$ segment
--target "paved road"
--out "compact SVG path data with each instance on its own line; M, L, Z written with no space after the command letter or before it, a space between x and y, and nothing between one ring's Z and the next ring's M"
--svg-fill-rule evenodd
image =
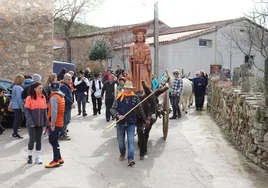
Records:
M109 124L105 122L103 115L96 117L90 116L85 118L79 117L74 114L72 122L69 128L72 141L61 142L62 154L65 160L64 166L56 169L45 169L44 166L26 164L27 154L27 133L25 129L21 132L26 139L13 141L9 137L11 130L0 136L0 188L7 188L112 188L116 187L125 188L264 188L268 187L267 174L252 164L246 161L224 138L215 124L205 112L196 113L192 109L189 115L184 115L181 120L171 121L167 141L163 141L162 136L161 120L153 127L148 144L149 150L147 158L143 161L138 160L138 151L136 147L136 163L135 167L127 167L127 162L118 162L119 155L117 147L115 128L103 135L102 130ZM49 162L52 158L52 151L47 139L44 137L42 152L42 158L44 162ZM91 105L87 111L91 112Z

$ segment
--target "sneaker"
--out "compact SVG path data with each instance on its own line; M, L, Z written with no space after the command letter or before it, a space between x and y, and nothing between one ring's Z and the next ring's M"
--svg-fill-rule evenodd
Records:
M27 164L28 162L28 164L32 164L33 163L32 158L32 156L28 156Z
M53 162L49 162L51 163L45 165L45 168L52 168L59 167L60 166L59 162L51 161Z
M60 165L61 163L61 165L64 164L64 161L61 157L58 161Z
M133 160L129 160L128 162L128 166L132 167L133 166L135 165L135 161Z
M13 140L18 139L23 139L23 137L18 134L12 134L11 137Z
M40 158L36 158L35 161L36 164L43 164L42 160Z
M119 161L121 161L125 160L125 155L123 155L121 154L119 158Z
M58 140L69 141L72 139L68 136L62 136L58 138L60 139Z

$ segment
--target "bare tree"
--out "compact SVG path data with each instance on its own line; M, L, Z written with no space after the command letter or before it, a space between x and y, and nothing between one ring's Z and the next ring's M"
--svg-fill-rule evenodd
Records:
M130 42L128 39L128 34L120 30L123 29L119 26L118 26L113 29L115 30L111 32L110 37L110 43L114 50L114 51L113 55L118 57L118 59L122 62L123 66L123 69L126 70L127 68L127 61L129 53L127 46ZM120 33L119 35L117 34Z
M254 9L246 14L245 13L246 18L238 26L234 24L229 32L224 34L229 41L230 39L230 56L232 52L233 54L233 49L237 49L241 52L245 54L245 57L249 57L246 60L249 65L255 67L259 71L264 72L263 68L258 67L254 61L251 57L253 51L259 52L265 59L268 58L268 32L267 27L268 21L267 23L268 13L268 0L260 0L255 3Z
M83 18L86 14L87 12L91 11L95 7L104 1L105 0L55 0L54 4L54 21L58 21L64 31L64 36L66 43L67 56L67 60L68 62L72 62L71 49L70 35L71 29L75 21L76 22L82 22Z

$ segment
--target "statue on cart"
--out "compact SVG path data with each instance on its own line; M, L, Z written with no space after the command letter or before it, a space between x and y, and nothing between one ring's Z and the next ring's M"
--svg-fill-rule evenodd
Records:
M135 92L144 90L143 89L141 83L142 79L149 87L151 87L152 75L152 65L151 54L150 49L148 44L145 44L145 35L147 32L147 30L143 28L137 28L133 30L133 34L135 35L135 42L131 44L130 49L130 54L129 61L130 63L129 68L130 78L133 84L136 89Z

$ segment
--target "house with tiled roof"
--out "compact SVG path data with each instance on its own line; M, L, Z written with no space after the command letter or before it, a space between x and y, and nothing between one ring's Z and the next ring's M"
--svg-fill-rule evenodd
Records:
M262 27L244 17L239 18L205 23L194 24L185 26L171 27L159 20L159 28L160 32L159 39L159 72L161 73L166 67L170 70L177 69L184 69L185 72L191 72L191 76L194 76L196 70L204 70L209 73L212 71L211 67L215 65L220 68L227 68L233 70L234 67L238 67L246 61L248 56L239 49L235 43L241 41L234 41L232 40L238 38L242 41L240 45L244 52L248 50L248 46L245 42L248 36L246 34L245 27L251 25L255 27ZM127 70L128 68L129 47L134 38L132 30L137 27L143 27L147 29L146 39L146 43L150 45L152 60L154 56L154 39L153 35L154 29L154 21L149 21L143 23L105 28L101 30L81 36L75 36L71 38L72 63L76 64L77 68L84 68L89 66L93 63L88 59L89 49L97 37L102 36L106 37L110 42L114 49L112 58L106 62L105 66L112 66L114 69L118 63ZM256 49L252 49L250 54L256 64L260 67L264 67L264 59L260 53ZM57 51L62 53L56 58L59 58L66 51L61 48L61 50L54 50L55 54ZM58 60L64 61L64 57ZM60 45L63 47L62 42Z
M249 40L245 30L249 25L253 25L253 27L262 27L246 18L242 17L242 18L233 19L207 23L196 24L192 25L169 28L160 32L159 41L159 72L161 73L166 67L170 70L179 69L184 69L185 72L190 72L192 78L197 70L204 70L210 74L212 65L216 65L219 67L233 70L234 67L238 67L247 61L248 56L240 50L236 44L239 42L240 48L244 49L244 52L250 49L245 41ZM250 54L256 64L260 67L264 67L264 59L258 50L252 49ZM152 60L154 56L154 36L147 36L146 43L150 45L151 50ZM114 67L118 64L122 64L121 59L115 56L112 62ZM119 46L114 49L119 53L121 53L123 47ZM130 43L124 45L124 48L128 50ZM234 41L239 38L240 41ZM129 58L125 58L127 62Z
M125 44L131 43L134 39L134 37L132 33L132 29L136 27L142 27L146 28L148 32L148 36L153 36L153 32L154 22L152 21L149 21L137 24L119 26L115 26L107 28L102 29L98 31L90 33L86 35L79 36L75 36L71 37L71 45L72 59L72 63L76 64L76 67L80 68L91 67L91 66L93 62L88 59L89 53L89 49L93 43L98 37L103 36L109 40L109 41L113 47L120 46L122 46L122 43ZM170 27L163 22L159 20L159 27L160 31L163 31L170 28ZM109 62L108 65L106 62L105 66L108 66Z

